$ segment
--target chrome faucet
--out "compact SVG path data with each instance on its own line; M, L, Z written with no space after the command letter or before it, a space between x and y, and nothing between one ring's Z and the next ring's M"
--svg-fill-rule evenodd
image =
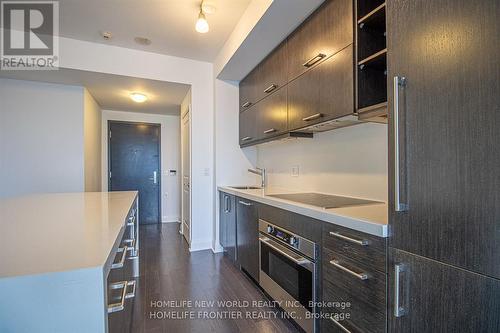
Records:
M250 172L261 176L261 187L264 188L265 188L266 184L266 169L264 168L257 168L255 169L248 169L248 172Z

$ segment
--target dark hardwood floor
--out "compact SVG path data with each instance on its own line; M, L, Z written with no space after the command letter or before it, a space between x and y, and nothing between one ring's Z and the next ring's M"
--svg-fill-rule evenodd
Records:
M178 232L179 224L140 225L140 244L141 276L138 280L138 285L133 309L132 332L291 332L298 331L291 323L284 319L276 309L270 306L259 307L254 302L269 301L254 284L225 257L221 254L215 254L210 250L190 253L186 243ZM228 307L217 303L221 301L249 302L249 307ZM233 319L209 319L199 318L204 315L222 314L242 317ZM196 319L167 319L167 315L194 315ZM215 301L213 307L205 307L194 303L198 301ZM179 303L184 301L192 301L192 305ZM166 304L174 300L179 304Z

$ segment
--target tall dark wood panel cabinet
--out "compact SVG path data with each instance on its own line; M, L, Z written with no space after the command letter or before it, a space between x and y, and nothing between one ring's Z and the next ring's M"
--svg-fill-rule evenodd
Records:
M236 197L237 231L237 249L238 263L255 281L259 281L259 259L258 218L258 207L255 202L245 199Z
M500 279L500 148L500 71L499 67L500 5L499 1L438 0L430 1L388 0L386 4L387 24L387 56L388 72L390 215L390 271L389 294L391 301L389 328L390 332L500 332Z

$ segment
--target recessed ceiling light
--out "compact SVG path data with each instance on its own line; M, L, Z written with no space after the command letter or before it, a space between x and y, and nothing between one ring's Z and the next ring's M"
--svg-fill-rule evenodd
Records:
M146 101L147 100L147 96L141 93L135 92L130 94L130 98L135 102L138 103L142 103Z
M144 45L146 46L151 44L151 40L145 37L135 37L134 40L137 44Z

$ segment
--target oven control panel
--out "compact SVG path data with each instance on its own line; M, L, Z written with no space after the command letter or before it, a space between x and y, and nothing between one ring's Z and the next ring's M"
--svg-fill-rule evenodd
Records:
M268 225L267 228L267 233L272 236L284 242L293 247L298 249L299 247L299 239L294 235L279 228L272 225Z

